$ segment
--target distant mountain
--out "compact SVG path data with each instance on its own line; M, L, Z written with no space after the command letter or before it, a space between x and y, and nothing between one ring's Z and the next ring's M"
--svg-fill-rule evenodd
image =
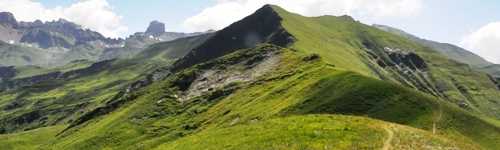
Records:
M108 38L95 31L85 29L81 26L66 20L60 19L56 21L44 22L37 20L33 22L21 22L17 21L13 14L8 12L0 12L0 45L0 65L7 66L25 66L34 65L47 67L50 66L61 66L76 60L100 61L118 58L129 58L139 53L151 45L157 43L170 41L181 38L204 34L207 32L190 33L165 32L165 24L157 21L152 22L145 32L139 32L132 35L125 39L114 39Z
M498 64L492 64L494 65L490 65L482 68L484 71L489 73L499 78L500 78L500 65Z
M43 74L23 73L22 77L12 78L12 67L0 68L7 71L2 76L10 79L0 85L0 148L12 149L195 149L374 149L498 149L500 138L500 90L496 79L465 64L451 59L431 47L359 22L348 16L330 16L308 17L289 12L277 6L266 5L254 13L220 31L153 44L131 58L106 60L76 69L72 66ZM147 33L141 33L138 39L156 39L162 30L161 25L156 22Z
M423 39L408 33L399 29L384 25L376 25L378 24L372 26L382 30L402 36L416 42L426 46L428 46L438 51L442 54L456 61L471 65L477 67L483 67L488 66L494 64L490 62L489 62L483 58L469 51L458 46L446 43L441 43L429 40Z
M152 21L148 27L145 32L138 32L130 36L125 39L123 47L113 48L109 48L105 50L99 59L104 60L116 58L129 58L139 53L145 49L150 45L162 42L167 42L182 38L191 37L203 34L209 33L212 31L202 32L191 33L171 32L166 32L166 28L164 23L157 21Z
M47 67L52 66L61 66L75 60L88 59L86 60L97 61L97 59L105 49L121 47L124 43L122 39L113 39L105 37L97 32L85 29L81 26L63 19L60 19L56 21L44 22L37 20L33 22L23 22L17 21L13 14L8 12L0 12L0 41L4 42L0 46L0 65L7 66L25 66L34 65Z
M81 45L91 45L109 47L119 46L122 41L118 39L113 39L107 38L97 32L82 28L80 25L61 19L57 21L47 22L43 22L38 20L34 22L18 22L12 14L7 12L2 12L0 15L0 33L2 33L2 41L12 44L17 43L23 43L42 48L58 47L71 48Z
M249 48L261 43L270 43L284 47L293 42L294 38L279 24L282 19L271 7L265 7L260 9L252 15L232 24L228 27L218 32L205 43L196 48L188 54L188 55L177 62L174 67L177 69L185 68L193 65L199 63L222 56L240 49Z
M145 32L138 32L129 37L130 38L148 38L156 41L163 42L170 41L181 38L194 36L206 33L208 33L211 31L203 32L188 33L174 32L167 32L166 29L165 24L161 22L157 21L151 21L149 25Z
M446 43L442 43L424 39L418 37L401 30L389 26L383 25L372 25L375 27L382 30L402 36L420 44L427 46L456 61L470 65L478 70L484 71L496 77L500 77L500 65L494 64L475 54L465 49L455 45Z

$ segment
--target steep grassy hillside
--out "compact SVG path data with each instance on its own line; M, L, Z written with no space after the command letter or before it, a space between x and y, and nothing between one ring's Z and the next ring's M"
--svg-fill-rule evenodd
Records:
M54 123L53 118L41 119L36 118L20 116L9 124L9 117L24 114L19 112L30 110L45 111L30 100L27 106L13 111L0 112L0 116L8 116L1 121L6 132L37 127L32 123L42 122L44 126L67 125L64 129L55 127L56 135L47 135L45 130L26 131L34 135L44 135L48 140L41 142L26 141L28 147L40 149L190 149L257 149L262 147L279 149L291 147L297 149L348 149L354 147L362 149L498 149L500 139L500 124L494 116L499 117L499 93L495 84L486 74L472 70L466 65L449 59L434 50L396 35L362 24L347 16L338 17L326 16L309 18L288 12L276 6L267 5L254 14L212 35L181 39L176 42L158 44L138 55L134 60L117 60L94 76L87 76L62 84L61 88L37 93L36 98L57 96L60 90L72 89L84 93L92 91L102 92L99 97L87 96L79 97L87 101L97 102L86 110L63 121ZM46 108L61 106L68 107L68 101L75 105L82 100L69 96L55 101L39 100L48 104ZM12 91L1 95L0 107L15 102L18 92ZM19 138L26 133L6 134L7 138ZM120 86L106 86L102 83L116 81ZM17 145L15 140L5 142L0 145ZM14 123L22 123L21 128L12 128ZM181 59L174 61L170 57L183 55ZM68 115L64 113L53 113L52 115ZM61 80L52 80L48 83L56 83ZM25 119L32 120L28 125Z
M9 44L2 41L0 41L0 65L3 66L20 66L34 64L41 64L46 65L50 63L46 60L51 57L52 57L52 53L54 53L48 50L44 50L25 46L21 46Z
M482 70L489 73L498 78L500 78L500 65L496 64L494 65L487 66L483 68L482 69Z
M128 86L130 80L134 80L145 71L154 68L159 64L134 62L118 61L96 64L91 67L59 74L60 73L52 73L31 77L16 79L10 82L3 84L8 84L12 85L12 89L6 90L0 93L1 97L0 104L1 111L0 112L0 131L9 133L16 131L34 129L40 127L66 123L70 122L83 113L94 108L116 94L120 90Z
M317 149L343 149L347 150L358 149L471 149L480 149L473 144L463 141L453 141L424 131L384 122L359 117L345 116L315 115L308 115L304 116L297 116L272 120L227 128L206 131L179 140L169 145L160 147L157 149L205 149L209 150L230 149Z
M375 27L382 30L392 33L396 34L423 45L432 48L440 53L445 56L458 62L464 63L470 65L474 69L479 71L483 71L493 76L493 82L498 82L496 78L500 78L500 69L499 65L494 64L469 51L454 45L445 43L441 43L433 41L422 39L410 34L398 29L387 26L381 25L372 25Z
M495 86L494 82L489 79L487 74L475 71L466 65L449 59L437 51L396 35L382 31L370 26L362 24L347 16L338 17L330 16L313 17L309 18L294 14L275 6L271 6L283 19L282 24L286 31L292 35L296 41L290 47L308 53L315 53L325 58L324 61L337 67L357 72L364 75L402 84L439 97L459 105L472 112L488 115L496 118L500 118L500 101L495 97L500 97L500 93Z
M383 25L372 25L375 27L382 30L402 36L420 44L427 46L454 60L458 62L459 62L471 65L475 67L477 67L481 68L487 66L492 65L492 63L469 51L454 45L445 43L441 43L433 41L422 39L398 29L391 27Z
M206 33L208 34L204 34L197 36L183 38L168 42L164 42L152 45L147 49L134 56L137 59L142 59L163 60L173 60L184 57L186 55L194 48L197 47L202 44L208 39L213 36L212 33Z
M0 92L0 133L8 133L25 130L35 129L41 127L62 124L72 123L75 119L89 111L93 110L107 102L121 91L127 89L134 81L142 79L147 73L152 72L156 69L168 66L175 60L189 52L189 46L195 46L203 41L204 36L188 38L152 46L144 51L142 55L136 57L131 59L104 61L90 65L88 61L76 61L65 66L47 69L36 67L16 67L17 74L10 79L6 79L0 83L0 87L3 91ZM169 57L159 55L165 53ZM158 55L150 54L148 53L154 53ZM158 60L156 57L162 57Z
M15 66L16 71L16 75L13 79L18 79L30 77L49 73L58 71L63 72L67 72L71 71L85 68L91 66L94 62L86 60L76 60L62 66L53 67L49 67L29 66Z
M47 127L19 133L12 134L8 134L0 135L0 144L2 148L2 149L21 150L39 149L40 146L44 144L48 141L55 139L57 133L63 129L64 129L64 126L50 126L52 127Z
M169 77L164 82L157 82L144 89L128 94L128 103L108 115L94 116L94 119L66 130L54 140L45 145L44 148L61 149L148 149L160 146L165 148L179 144L176 140L186 137L190 140L190 136L220 134L219 132L229 127L229 131L247 127L231 127L258 122L264 122L268 119L290 115L315 114L350 114L366 116L403 124L427 130L427 132L409 128L399 135L402 142L409 142L414 131L431 139L438 138L436 145L466 148L493 148L498 146L496 142L500 136L499 127L476 117L449 104L400 86L373 79L348 71L338 70L322 61L317 55L310 55L270 46L265 46L254 49L242 50L230 55L187 69ZM356 132L347 132L345 141L348 144L356 141L356 136L365 131L375 135L369 139L376 142L373 147L381 147L386 134L382 128L351 126ZM331 106L338 103L342 103L342 109L326 109L322 106ZM350 117L337 119L333 118L325 120L345 122ZM419 146L427 144L423 139L412 144ZM332 85L338 86L339 92L331 92ZM268 130L276 132L283 130L278 126ZM332 132L324 136L334 136L342 133ZM317 129L329 129L327 125L321 125ZM315 146L315 142L303 145ZM304 124L296 124L296 126L307 126ZM359 146L368 146L365 142ZM433 131L437 136L431 136ZM387 125L380 122L380 126ZM456 143L449 141L462 141ZM326 93L320 91L331 91ZM291 132L282 135L295 133ZM351 93L348 89L353 89Z

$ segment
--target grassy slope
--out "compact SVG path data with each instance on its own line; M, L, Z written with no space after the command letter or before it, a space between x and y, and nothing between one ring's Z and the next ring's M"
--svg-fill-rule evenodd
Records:
M20 125L8 125L9 131L22 129L22 130L35 128L55 124L65 124L70 122L84 113L97 107L108 101L132 82L139 79L143 75L157 68L167 66L177 58L181 57L190 50L189 46L195 46L204 41L204 36L198 36L159 44L146 49L141 55L131 59L126 59L114 61L111 67L74 78L66 80L60 80L48 81L13 91L0 92L0 119L10 119L22 118L22 115L37 111L43 117L47 117L46 121L35 120L34 122ZM65 66L49 69L38 69L29 67L21 68L20 73L18 77L40 74L56 71L65 72L88 66L84 63L74 62ZM22 104L15 109L9 110L3 108L18 102ZM156 58L158 53L173 54L168 57ZM181 43L188 46L178 46ZM9 129L14 127L19 129ZM3 129L0 125L0 130Z
M176 141L170 145L166 145L157 149L205 149L209 150L228 149L333 149L343 149L347 150L356 149L381 149L384 147L389 147L395 149L427 149L448 148L479 149L472 144L468 143L459 143L439 136L433 135L428 132L385 122L369 119L361 117L328 115L306 115L275 119L257 123L252 123L248 125L242 125L228 128L209 130Z
M436 50L442 54L458 62L460 62L468 64L480 68L485 66L492 65L492 63L469 51L454 45L446 43L441 43L433 41L422 39L399 29L383 25L372 25L375 27L382 30L405 37L413 41L432 48Z
M500 91L496 90L495 85L489 79L485 73L475 71L466 65L449 59L438 52L396 35L382 31L367 25L362 24L346 16L340 17L328 16L314 17L310 18L287 12L286 10L275 6L274 9L284 18L283 25L298 41L291 48L310 53L316 53L323 57L325 61L338 67L357 72L363 75L376 78L380 78L366 65L367 60L363 56L365 47L362 43L370 43L381 50L385 47L397 48L415 52L419 55L424 58L430 67L430 76L436 84L433 86L440 86L445 87L444 93L447 97L447 100L456 103L465 102L471 106L468 110L496 118L500 118L500 112L498 109L500 102L496 97L500 97ZM394 76L390 74L386 74L383 78L390 81L394 81ZM467 93L460 92L459 87L465 87ZM436 85L438 81L440 85Z
M46 65L50 62L47 62L48 58L50 58L52 54L50 52L35 48L20 46L8 44L4 42L0 42L0 65L7 66L20 66L34 64L41 64Z
M203 35L191 37L183 38L168 42L164 42L151 45L149 48L141 52L135 56L135 58L140 59L164 60L171 60L179 58L185 56L189 51L190 50L198 46L212 36L212 34L203 34Z
M45 121L37 121L25 124L19 124L16 128L23 129L29 129L52 124L64 124L76 118L84 112L90 110L113 97L117 92L127 86L131 81L136 79L147 70L157 67L158 64L152 63L148 63L117 61L110 68L69 80L60 80L43 82L32 86L23 88L15 91L8 91L1 93L0 107L4 108L17 101L22 103L19 107L11 110L3 109L0 113L1 118L10 120L32 112L36 112L47 118Z
M55 138L56 134L64 128L64 126L53 126L49 127L41 128L25 132L13 134L10 134L0 135L0 144L2 149L19 150L37 149L40 145L45 144L45 142L51 140Z
M103 149L107 148L116 149L149 149L160 145L168 148L173 141L191 134L201 132L202 136L206 134L219 134L218 131L237 125L263 121L273 118L283 116L314 113L353 114L373 117L380 119L409 125L429 131L432 130L433 123L437 122L438 134L443 137L458 141L464 145L453 145L460 147L476 147L477 145L464 144L473 141L486 148L493 148L498 146L496 142L499 138L499 128L447 104L440 109L437 100L417 93L399 86L372 79L347 71L337 70L319 61L311 62L302 62L304 55L286 50L279 68L272 72L259 78L258 82L237 84L241 89L226 97L215 100L210 100L205 97L200 97L188 102L178 102L172 96L175 92L170 88L172 79L165 82L157 83L137 93L138 97L129 105L67 133L56 140L48 147L59 149ZM311 92L311 90L327 91L331 89L330 85L335 85L338 80L354 81L343 87L347 89L357 85L362 86L358 90L386 87L383 93L361 92L357 93L358 97L351 97L350 101L344 100L343 93L334 96L321 92ZM311 112L309 108L313 110L322 110L320 103L326 102L331 103L344 101L344 111ZM443 112L440 119L436 119L438 112ZM412 136L402 132L401 137ZM382 134L380 129L372 133ZM353 133L345 136L355 136L359 133ZM320 97L333 97L330 99L324 99ZM430 136L429 132L421 135ZM375 141L381 138L380 136L373 139ZM215 133L207 132L215 129ZM372 128L359 127L367 130ZM373 101L364 99L370 97ZM392 109L379 109L388 107ZM346 139L347 143L352 142ZM350 112L348 108L353 108Z
M497 76L495 77L500 78L500 65L496 64L495 65L487 66L483 68L482 69L482 70L491 74L494 76Z
M50 68L46 68L35 66L22 66L16 67L17 73L15 78L19 79L20 78L24 78L39 75L57 71L64 72L72 71L73 70L82 69L90 66L92 63L91 61L83 60L79 61L75 61L59 67Z
M353 30L363 26L345 18L326 17L308 18L282 12L282 15L287 15L284 25L299 41L291 48L299 50L299 53L285 49L278 68L258 78L256 82L237 83L238 90L226 97L219 97L212 99L210 95L198 97L186 102L180 102L175 99L176 89L171 87L177 77L201 69L195 67L180 73L163 82L158 82L140 91L135 92L133 101L110 114L95 119L82 126L72 129L44 145L45 148L62 149L146 149L157 147L169 147L179 139L188 141L197 139L181 139L200 132L200 136L220 135L228 127L232 130L245 130L265 127L268 119L290 115L317 114L355 114L403 124L426 130L422 135L431 137L430 133L436 123L437 134L448 139L458 141L456 146L466 149L478 146L495 150L500 139L500 130L496 120L481 119L450 104L397 85L373 79L365 76L375 77L360 57L362 40L371 39L383 45L395 45L407 49L414 49L428 59L438 59L437 66L442 65L448 62L438 54L408 41L373 29L363 31ZM303 61L308 55L302 52L317 53L323 57L322 61ZM241 126L253 122L265 122L255 127ZM402 132L401 139L413 135ZM317 117L328 121L343 120L338 118L330 120L322 117ZM369 130L379 134L382 130ZM459 144L472 142L478 145ZM444 72L444 76L455 72ZM423 131L412 129L410 130L421 133ZM357 133L353 133L349 136L355 137ZM381 137L373 137L375 141ZM323 105L331 106L326 109Z

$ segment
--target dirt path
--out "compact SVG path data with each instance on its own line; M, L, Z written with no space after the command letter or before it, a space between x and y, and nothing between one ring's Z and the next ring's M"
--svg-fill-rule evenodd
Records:
M382 149L383 150L387 150L391 149L392 145L391 144L393 140L394 136L394 133L391 128L393 126L389 126L384 128L388 134L388 138L384 141L384 145Z
M439 103L438 106L439 104L438 109L439 109L438 112L437 116L434 120L432 129L432 133L435 134L437 133L437 123L440 122L443 114L442 109L442 105L439 101Z

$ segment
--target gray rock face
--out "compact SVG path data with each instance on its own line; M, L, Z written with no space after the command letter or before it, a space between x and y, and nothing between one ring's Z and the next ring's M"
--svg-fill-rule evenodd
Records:
M487 66L492 65L492 63L473 53L467 50L457 46L450 44L437 42L424 39L420 38L416 36L405 32L405 31L388 26L382 25L373 25L373 27L377 28L384 31L399 35L406 38L410 40L429 47L438 52L458 62L468 64L472 66L481 68Z
M15 76L16 75L16 71L14 67L10 66L8 67L0 66L0 81L4 79L9 79Z
M119 45L123 40L110 39L105 37L99 33L87 29L83 29L81 26L66 20L60 19L56 21L44 22L37 20L33 22L18 22L12 13L6 12L0 12L0 36L0 40L11 43L11 41L38 45L41 48L62 47L67 48L71 48L82 45L91 45L97 41L99 41L106 45Z
M0 12L0 24L9 25L14 27L17 26L17 21L12 13L8 12Z
M28 43L37 43L40 48L60 47L70 48L73 44L66 40L62 37L50 35L52 34L48 31L36 29L28 32L21 38L21 42Z
M0 14L0 42L4 42L4 46L0 45L0 65L9 66L23 66L27 65L46 66L60 66L75 60L84 59L92 61L97 61L108 60L118 58L129 58L142 51L150 45L161 42L165 42L175 40L181 38L199 35L204 33L185 33L165 32L165 24L157 21L152 21L146 31L137 33L126 39L113 39L105 37L99 33L85 28L72 22L62 19L53 21L43 22L39 20L32 22L17 21L12 13L4 12ZM51 49L47 51L41 49Z
M161 22L157 21L152 21L147 29L145 33L149 35L160 35L166 31L165 28L165 24Z
M500 90L500 77L494 77L490 75L488 75L489 79L495 84L498 90Z

